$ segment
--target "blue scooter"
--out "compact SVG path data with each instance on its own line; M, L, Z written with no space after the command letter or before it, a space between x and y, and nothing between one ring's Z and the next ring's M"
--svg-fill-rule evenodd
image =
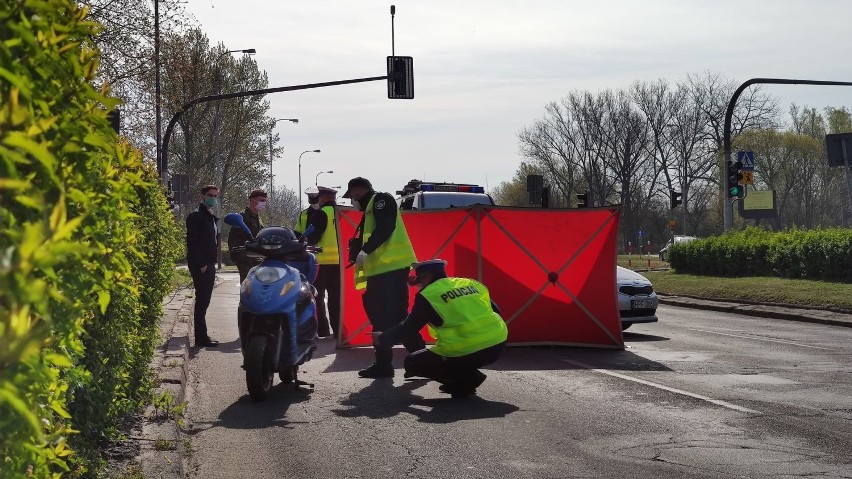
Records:
M232 213L225 216L224 221L228 225L241 228L252 240L246 242L245 249L248 255L264 257L263 261L251 270L241 286L238 314L238 325L248 390L252 400L261 401L268 397L276 371L283 383L294 383L296 388L314 385L299 380L297 376L298 367L310 359L316 347L317 323L315 302L316 290L310 282L316 279L318 268L314 252L322 251L298 239L291 229L280 227L266 227L254 238L240 214Z

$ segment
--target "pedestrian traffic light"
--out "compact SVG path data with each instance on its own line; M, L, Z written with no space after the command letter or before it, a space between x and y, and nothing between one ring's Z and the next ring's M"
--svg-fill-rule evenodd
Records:
M682 193L671 190L670 199L671 209L675 209L678 205L682 204L682 200L679 199L682 197Z
M588 192L587 191L585 192L576 194L577 200L577 208L588 208L588 204L587 200L588 196Z
M742 173L740 171L743 165L741 161L731 162L729 161L727 165L728 189L728 198L743 198L744 188L740 183L743 177Z

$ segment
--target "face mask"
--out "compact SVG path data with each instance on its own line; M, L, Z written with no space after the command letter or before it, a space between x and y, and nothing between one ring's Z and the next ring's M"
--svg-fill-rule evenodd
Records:
M315 210L319 210L320 209L320 205L318 203L314 203L309 206Z
M204 202L205 205L210 208L215 208L217 205L217 198L205 197Z
M265 209L266 205L266 203L265 201L261 201L257 203L257 207L256 205L258 211Z
M354 199L350 202L352 202L352 206L359 210L361 210L361 205L359 201Z

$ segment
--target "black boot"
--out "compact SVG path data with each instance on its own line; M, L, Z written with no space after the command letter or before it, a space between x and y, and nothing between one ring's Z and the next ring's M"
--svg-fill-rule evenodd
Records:
M386 378L384 377L392 378L394 375L394 370L392 365L382 365L375 363L374 364L365 369L359 371L358 374L360 377L369 378Z

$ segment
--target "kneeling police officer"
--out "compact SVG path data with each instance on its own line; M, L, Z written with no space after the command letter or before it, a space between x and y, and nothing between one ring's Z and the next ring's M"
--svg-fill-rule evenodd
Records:
M442 383L441 391L450 394L455 398L462 398L474 393L487 377L478 369L494 362L499 358L505 346L507 338L507 327L496 306L491 300L487 288L477 281L465 278L448 277L445 268L447 262L439 258L412 264L416 275L411 281L421 289L415 297L411 312L404 322L385 331L372 334L376 344L395 344L400 338L417 331L428 324L430 333L435 339L435 345L430 349L424 349L411 353L405 360L405 377L421 376Z

